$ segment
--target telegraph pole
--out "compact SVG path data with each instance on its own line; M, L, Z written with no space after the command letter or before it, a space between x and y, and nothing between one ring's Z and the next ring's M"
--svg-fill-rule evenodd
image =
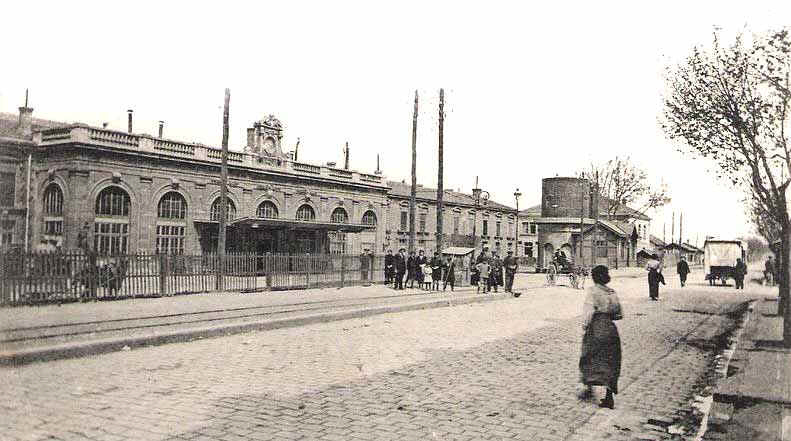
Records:
M679 230L679 245L682 244L683 224L683 212L680 213Z
M416 189L417 185L416 172L416 142L417 128L418 106L418 92L416 89L415 93L413 119L412 138L412 157L411 180L411 190L409 210L409 251L412 252L415 248L415 220L416 198Z
M441 88L439 94L438 133L438 166L437 201L437 225L436 234L437 252L442 253L443 243L443 197L444 193L443 184L443 137L444 115L444 89Z
M224 282L223 277L225 270L226 225L227 221L227 184L228 176L227 165L228 149L229 127L229 112L230 90L226 87L224 99L223 123L222 142L221 167L220 210L218 241L218 245L219 267L217 281L217 286L218 290L224 290Z

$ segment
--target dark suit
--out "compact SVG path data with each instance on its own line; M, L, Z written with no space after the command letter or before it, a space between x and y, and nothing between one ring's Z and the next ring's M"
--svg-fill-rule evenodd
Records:
M396 277L394 288L403 290L403 281L404 275L406 271L406 262L403 255L399 253L394 258L395 273Z
M689 266L685 260L682 260L678 262L677 267L677 272L679 275L682 288L685 285L687 277L687 276L690 272Z
M391 253L385 256L385 263L384 261L385 266L384 270L385 276L385 284L389 284L392 280L394 272L394 257Z

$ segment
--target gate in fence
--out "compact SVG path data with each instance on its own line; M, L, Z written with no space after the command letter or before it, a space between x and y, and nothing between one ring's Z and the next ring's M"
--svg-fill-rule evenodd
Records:
M345 286L384 282L384 256L323 254L319 255L298 255L276 254L259 255L245 254L227 254L223 269L218 255L181 255L145 254L101 256L77 252L30 253L10 252L0 256L0 305L12 305L83 300L162 296L217 291L233 291L252 292L256 291Z

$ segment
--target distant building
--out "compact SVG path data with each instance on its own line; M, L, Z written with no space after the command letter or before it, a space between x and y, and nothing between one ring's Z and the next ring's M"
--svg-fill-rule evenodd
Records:
M593 193L589 180L573 177L546 178L542 182L542 203L519 212L520 234L520 245L525 248L524 255L535 255L537 268L541 270L546 268L556 250L560 250L575 262L588 266L601 263L612 267L637 265L637 251L641 248L650 248L649 235L651 218L627 206L621 205L614 210L608 210L612 202Z
M516 246L516 214L515 209L493 201L478 201L479 205L476 210L476 202L472 195L445 189L443 197L443 234L445 247L465 247L476 248L476 257L484 247L497 252L502 256L509 250L515 251ZM389 186L390 216L385 234L386 245L396 250L401 247L407 248L409 237L409 202L411 194L411 185L401 182L390 181ZM415 225L416 230L415 249L433 252L436 248L436 228L437 190L418 185L416 196L417 203Z

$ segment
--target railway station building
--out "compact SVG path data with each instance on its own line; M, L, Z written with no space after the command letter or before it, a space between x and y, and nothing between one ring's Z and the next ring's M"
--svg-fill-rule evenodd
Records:
M127 131L32 118L33 109L25 106L18 115L0 113L0 228L0 247L19 246L34 251L78 248L84 244L103 254L166 253L199 255L218 251L221 148L164 138L161 122L158 136L133 132L133 112L129 111ZM333 254L383 253L388 249L408 248L409 185L387 180L379 170L369 173L337 167L332 162L322 165L295 161L291 153L282 151L284 125L272 115L250 124L244 147L230 150L228 157L227 251L244 253ZM516 212L512 208L492 202L478 207L472 197L457 191L444 192L445 245L488 247L502 251L515 248ZM415 248L432 254L436 247L436 190L418 187Z

